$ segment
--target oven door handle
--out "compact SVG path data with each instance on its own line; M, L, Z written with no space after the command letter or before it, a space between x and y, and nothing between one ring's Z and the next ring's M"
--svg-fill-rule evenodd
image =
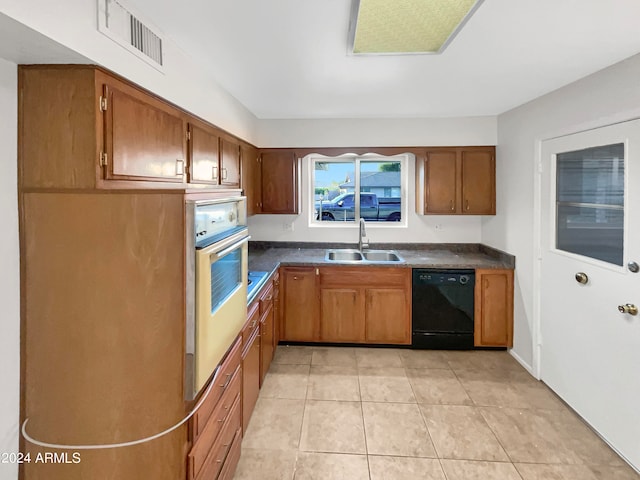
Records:
M230 246L220 251L215 253L218 258L220 258L231 252L236 249L243 244L247 242L251 239L251 236L247 235L247 236Z

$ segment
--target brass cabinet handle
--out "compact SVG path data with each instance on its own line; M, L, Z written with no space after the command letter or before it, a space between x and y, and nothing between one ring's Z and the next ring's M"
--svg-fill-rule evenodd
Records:
M469 201L467 200L465 200L466 208L467 212L470 208L469 205Z
M223 389L227 387L230 382L232 374L227 374L225 383L221 385L220 385Z
M627 303L629 304L627 304L618 306L618 310L620 313L629 314L633 316L634 316L638 314L638 309L636 305Z
M180 159L176 159L176 175L179 176L183 175L184 173L184 160Z
M455 207L454 209L454 202L452 199L450 202L450 210L453 211L454 211Z

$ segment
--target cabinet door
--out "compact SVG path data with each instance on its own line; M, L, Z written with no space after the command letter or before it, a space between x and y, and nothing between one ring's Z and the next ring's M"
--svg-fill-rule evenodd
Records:
M268 152L262 152L261 157L262 205L262 213L281 214L298 214L298 173L297 160L293 151L285 150L284 151Z
M450 214L456 213L457 208L457 153L455 150L447 151L427 152L425 171L425 213Z
M234 141L222 138L221 141L221 153L220 157L221 181L222 185L238 187L240 186L240 145Z
M318 299L316 284L316 269L312 267L306 268L285 268L282 272L283 296L283 324L282 339L288 341L314 341L318 338L317 325Z
M190 182L197 183L207 183L217 185L219 181L220 172L218 163L219 159L219 137L210 130L201 128L193 124L189 124L190 138L189 146L190 170Z
M363 297L360 289L352 288L320 288L320 340L324 342L363 342L365 338Z
M250 342L248 347L243 354L242 361L242 376L243 380L242 397L242 423L244 433L247 430L250 418L258 398L260 382L260 335L256 334Z
M105 96L108 100L105 116L106 179L110 179L183 182L186 156L186 125L179 111L132 88L126 90L104 85Z
M273 307L270 307L263 317L260 328L261 333L260 338L261 347L260 349L261 353L260 374L260 386L262 386L265 377L270 367L274 352L274 314Z
M241 171L242 169L241 180L242 188L247 199L247 215L250 216L261 212L262 191L261 182L261 170L257 148L247 145L241 145Z
M476 270L474 327L474 345L479 346L511 347L513 334L513 270L488 270Z
M462 181L462 213L467 214L486 214L490 215L495 214L495 161L493 152L489 151L477 151L473 150L467 151L462 150L462 157L461 169Z
M411 344L410 302L410 295L406 288L366 288L365 295L366 339L367 343Z

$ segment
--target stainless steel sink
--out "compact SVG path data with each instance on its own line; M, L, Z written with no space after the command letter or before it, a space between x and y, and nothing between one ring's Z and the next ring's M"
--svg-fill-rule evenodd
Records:
M325 260L328 261L346 263L364 263L368 264L375 263L400 263L404 262L404 259L398 255L394 250L365 250L361 252L355 249L334 249L326 251Z
M401 262L405 261L395 252L390 250L369 250L363 252L363 255L366 260L370 262L385 262L383 263L392 262Z
M358 250L352 249L340 249L336 250L327 250L325 260L329 261L344 262L362 262L363 258L362 254Z

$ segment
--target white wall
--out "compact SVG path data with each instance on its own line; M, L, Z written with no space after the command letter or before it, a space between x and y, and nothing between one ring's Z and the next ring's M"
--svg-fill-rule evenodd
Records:
M261 120L258 126L258 145L262 147L320 147L343 146L347 147L406 146L496 145L497 137L497 125L495 116L477 117L382 119L307 119L285 120Z
M251 142L255 142L257 118L233 97L215 82L213 72L208 72L196 61L170 41L163 43L165 72L161 73L102 34L97 29L97 0L65 0L54 2L43 0L18 1L14 0L0 0L0 12L84 56L94 63L102 65L170 101L232 133ZM19 39L8 39L15 43L15 49L20 50ZM7 42L0 31L0 39ZM145 12L140 12L143 19Z
M329 119L307 120L260 120L258 128L259 145L265 147L295 147L424 146L495 145L497 141L497 117L465 117L461 118L407 119ZM481 242L481 221L479 216L420 216L415 213L415 162L409 162L408 179L407 226L403 228L391 228L387 225L372 225L367 227L368 236L373 245L377 242L433 243L439 242L466 243ZM353 225L347 226L333 225L329 228L310 227L308 207L310 187L309 159L302 159L301 216L275 215L258 215L248 219L253 240L292 241L314 242L321 241L348 242L353 243L357 241L357 227ZM284 225L293 223L294 231L286 231Z
M0 223L2 227L0 238L0 304L2 308L0 319L0 452L18 452L19 396L20 372L20 355L19 273L18 217L17 198L17 66L0 58L0 164L2 172L0 176ZM17 465L0 464L0 480L13 480L17 478Z
M533 367L535 302L534 291L537 239L538 233L535 227L537 195L537 171L538 151L541 140L574 132L640 117L640 54L628 59L498 116L497 182L497 215L493 217L484 217L482 223L482 242L516 255L516 287L514 345L513 352L526 364Z

